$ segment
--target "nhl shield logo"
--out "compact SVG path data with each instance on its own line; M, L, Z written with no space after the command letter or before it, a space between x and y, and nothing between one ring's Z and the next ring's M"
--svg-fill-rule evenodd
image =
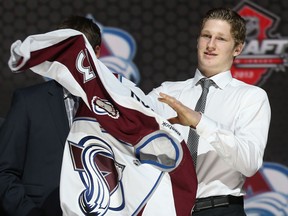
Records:
M234 77L247 83L255 85L262 85L274 71L285 71L285 67L288 66L285 50L288 44L288 40L283 38L277 33L274 32L279 23L280 18L263 8L255 4L248 1L242 1L235 9L247 22L246 26L247 32L246 43L242 54L235 59L234 64L231 70Z

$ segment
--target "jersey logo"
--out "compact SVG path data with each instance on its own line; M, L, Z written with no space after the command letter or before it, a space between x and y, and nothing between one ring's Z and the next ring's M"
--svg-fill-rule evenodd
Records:
M119 118L119 111L115 109L115 107L109 101L105 99L101 99L100 97L96 96L94 96L91 102L91 106L93 110L93 112L97 114L98 115L107 115L115 119Z
M79 196L78 201L80 208L85 215L98 216L104 215L108 210L119 211L123 209L125 205L124 198L124 193L122 183L122 177L125 166L118 163L115 159L113 151L109 145L104 140L94 136L88 136L81 139L78 144L68 141L71 157L73 162L74 170L78 172L85 188Z

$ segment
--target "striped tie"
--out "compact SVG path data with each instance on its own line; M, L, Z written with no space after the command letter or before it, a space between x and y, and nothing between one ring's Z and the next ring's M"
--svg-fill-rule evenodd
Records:
M202 93L198 101L197 102L195 109L195 111L200 112L204 114L207 95L209 91L209 87L212 85L216 85L213 81L207 78L201 78L203 79L199 80L197 84L200 84L202 87ZM191 154L194 164L194 165L196 169L197 156L197 152L198 146L199 136L194 129L190 128L187 144Z

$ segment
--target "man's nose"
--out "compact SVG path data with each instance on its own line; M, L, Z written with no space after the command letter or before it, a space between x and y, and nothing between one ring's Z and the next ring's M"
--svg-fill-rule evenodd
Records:
M208 42L207 44L207 48L208 50L213 49L215 49L215 38L211 37Z

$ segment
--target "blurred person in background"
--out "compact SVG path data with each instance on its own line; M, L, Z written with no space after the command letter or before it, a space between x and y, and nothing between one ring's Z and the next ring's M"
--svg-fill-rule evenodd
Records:
M13 95L10 109L0 130L0 204L1 210L0 215L11 216L58 216L62 215L59 197L59 191L60 175L64 145L77 108L77 100L66 90L54 80L51 80L43 83L21 89L16 90ZM77 30L83 33L88 39L95 51L97 58L100 54L101 36L100 28L90 19L79 16L72 16L61 22L57 29L63 29L68 28Z

